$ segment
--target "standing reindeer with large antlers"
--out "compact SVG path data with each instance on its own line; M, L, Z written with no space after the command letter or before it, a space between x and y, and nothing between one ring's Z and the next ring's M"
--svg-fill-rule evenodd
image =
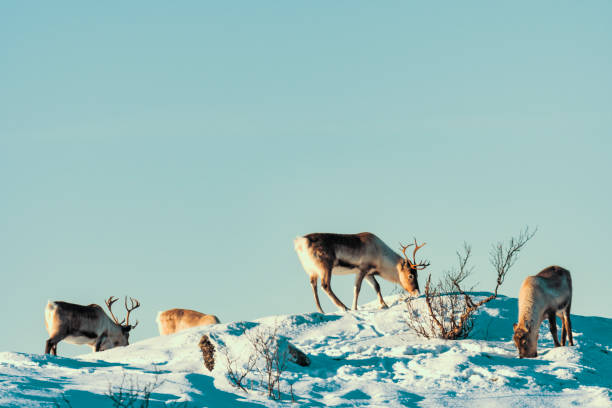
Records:
M429 266L428 262L418 263L415 258L416 253L424 244L419 246L415 243L402 247L405 259L398 255L380 239L372 233L365 232L357 234L313 233L294 239L294 246L303 267L309 276L313 291L316 305L319 312L323 313L319 300L317 288L318 279L321 278L321 286L333 302L342 310L348 310L332 291L330 283L332 274L340 275L345 274L356 274L354 292L353 309L357 310L357 301L364 277L377 293L381 308L388 307L381 294L379 285L375 278L376 274L386 280L400 285L407 291L415 296L419 294L419 289L417 272ZM412 261L406 254L406 249L415 244Z
M129 333L138 323L130 326L129 321L130 313L141 305L137 299L129 298L132 306L128 307L127 296L125 300L127 315L125 319L119 322L112 312L112 305L119 299L111 297L105 301L112 319L107 316L99 305L93 304L86 306L58 301L49 301L45 309L45 322L47 330L50 336L46 343L45 352L57 355L57 344L63 340L75 344L89 344L95 352L109 349L115 347L128 345Z

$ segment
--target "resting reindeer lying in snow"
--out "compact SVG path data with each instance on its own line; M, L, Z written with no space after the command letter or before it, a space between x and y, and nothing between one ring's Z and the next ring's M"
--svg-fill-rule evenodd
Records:
M354 292L353 309L357 310L357 302L362 282L364 277L376 292L382 309L388 307L384 301L380 291L380 287L374 276L377 275L384 279L402 286L407 291L413 295L419 295L419 289L417 272L427 267L429 263L417 263L415 257L416 253L423 245L412 244L402 247L405 259L399 256L380 239L372 233L365 232L357 234L313 233L294 239L294 246L303 267L309 275L317 308L323 314L318 297L317 284L319 277L323 289L334 303L342 310L347 310L346 306L338 299L331 289L330 283L332 274L340 275L345 274L356 274ZM406 248L415 245L412 261L406 254Z
M128 307L126 296L125 303L127 314L126 318L120 323L111 310L112 304L119 299L111 297L105 302L112 317L112 321L98 304L93 304L86 306L58 301L49 301L45 309L45 324L50 337L46 342L45 353L51 353L57 356L57 344L63 340L75 344L89 344L95 352L128 345L129 332L139 324L129 325L129 317L131 312L140 306L138 300L130 298L132 307Z
M216 316L204 314L199 312L187 309L179 309L175 308L158 313L156 321L159 329L160 335L167 335L196 326L221 323Z
M540 325L544 319L548 318L551 332L555 347L562 345L565 346L566 336L569 337L569 344L574 346L570 318L572 294L572 283L569 271L559 266L550 266L534 276L529 276L524 280L519 293L519 302L518 323L514 323L514 334L513 339L521 357L537 357L537 344ZM557 335L556 316L562 318L562 341L560 345Z

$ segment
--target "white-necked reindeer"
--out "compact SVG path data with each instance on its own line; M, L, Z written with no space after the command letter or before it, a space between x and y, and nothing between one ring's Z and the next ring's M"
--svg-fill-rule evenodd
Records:
M416 242L402 247L404 258L398 255L380 239L372 233L364 232L357 234L313 233L294 239L294 246L303 267L310 277L317 309L323 313L319 300L317 288L318 279L321 278L321 286L333 302L342 310L348 310L332 291L330 283L332 274L356 274L354 292L353 309L357 309L358 298L362 282L364 278L369 282L377 294L382 309L387 307L380 291L380 287L375 278L376 274L386 280L401 285L404 289L413 295L419 295L419 289L417 272L429 266L429 262L417 263L415 257L416 253L424 244L419 246ZM415 246L412 261L406 254L406 249L413 245Z
M534 276L529 276L523 282L519 294L519 300L518 323L514 323L514 332L513 339L518 350L521 358L537 357L537 347L539 328L544 319L548 318L551 332L555 347L566 344L566 336L569 337L569 344L574 346L570 317L572 294L572 281L569 271L559 266L550 266ZM562 341L560 345L557 335L556 316L562 318Z
M51 353L57 356L57 344L63 340L75 344L89 344L95 352L105 350L119 346L128 346L129 333L138 323L130 326L129 321L130 313L141 305L138 300L130 298L131 304L130 308L125 297L125 304L127 315L125 319L119 322L112 312L112 304L119 299L111 297L105 302L113 320L108 317L99 305L93 304L86 306L60 301L49 301L45 309L45 324L50 337L46 342L45 353Z

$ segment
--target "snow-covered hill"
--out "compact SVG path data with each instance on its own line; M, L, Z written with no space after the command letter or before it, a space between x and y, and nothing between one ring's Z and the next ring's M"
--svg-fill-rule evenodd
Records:
M152 406L229 407L268 406L291 406L290 383L298 406L366 406L389 407L409 406L530 407L565 407L573 405L595 407L612 407L612 319L572 315L575 347L554 348L546 324L541 327L538 358L519 359L511 338L517 311L517 299L502 297L491 302L479 312L471 339L459 341L428 340L417 337L406 328L404 307L396 300L388 310L378 310L375 303L367 305L358 312L275 316L248 322L238 322L191 329L171 336L151 338L126 347L93 354L87 354L75 359L14 352L0 352L0 407L70 406L75 407L110 407L109 387L116 392L122 382L124 388L141 388L158 382L152 394ZM242 333L273 326L310 357L312 365L305 367L290 363L281 383L282 400L272 402L258 385L248 393L233 387L227 379L225 363L218 353L215 368L211 374L204 367L198 343L203 334L208 334L217 346L225 344L235 355L247 359L251 345Z

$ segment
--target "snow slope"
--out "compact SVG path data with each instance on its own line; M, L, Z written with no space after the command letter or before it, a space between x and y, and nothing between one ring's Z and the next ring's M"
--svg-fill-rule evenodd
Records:
M502 296L490 303L479 312L471 339L459 341L428 340L417 337L406 328L404 307L396 299L388 310L378 310L373 302L356 312L275 316L248 322L238 322L191 329L171 336L151 338L126 347L81 356L75 359L13 352L0 352L0 407L67 405L57 399L63 396L75 407L111 407L112 403L105 394L122 384L140 387L157 381L160 385L152 393L152 406L224 407L290 406L289 383L293 383L293 392L299 406L332 406L345 407L368 406L388 407L411 406L434 407L442 406L499 407L564 407L569 406L612 407L612 319L572 315L575 347L553 348L551 336L545 323L541 328L538 357L534 359L519 359L511 338L517 311L517 299ZM278 325L279 332L310 357L312 363L308 368L289 364L282 383L283 398L279 402L268 399L264 392L256 389L247 393L232 387L225 375L225 366L218 353L215 369L211 373L204 369L198 343L202 334L207 333L217 345L227 345L234 355L246 358L250 346L242 332Z

